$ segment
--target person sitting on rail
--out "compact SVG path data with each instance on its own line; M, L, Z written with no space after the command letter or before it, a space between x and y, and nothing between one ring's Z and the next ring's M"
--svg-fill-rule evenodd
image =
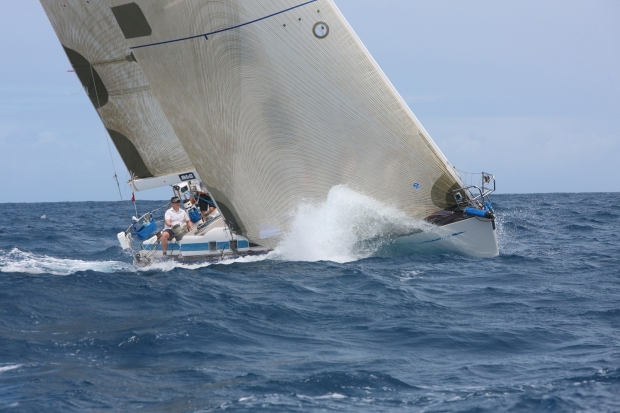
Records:
M181 200L176 196L171 198L171 203L172 207L165 212L165 226L162 235L161 240L163 255L166 255L169 239L174 237L174 233L172 229L176 224L181 225L185 223L188 227L188 231L192 231L192 224L185 210L180 209Z
M202 184L201 183L195 195L191 195L198 198L198 204L203 220L209 215L215 211L215 204L210 196Z

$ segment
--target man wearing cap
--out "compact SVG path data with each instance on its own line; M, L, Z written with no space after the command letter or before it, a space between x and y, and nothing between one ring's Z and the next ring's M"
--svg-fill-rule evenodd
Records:
M161 239L163 255L166 255L168 243L168 240L174 236L172 229L176 224L182 225L183 223L187 224L189 231L193 230L192 224L186 212L180 208L180 199L177 197L172 197L170 202L171 202L172 207L165 212L165 224Z

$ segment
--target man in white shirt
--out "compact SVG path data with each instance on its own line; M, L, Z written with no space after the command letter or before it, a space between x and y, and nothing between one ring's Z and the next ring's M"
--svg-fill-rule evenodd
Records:
M180 200L178 197L174 197L170 200L172 207L165 212L165 224L161 240L163 255L166 255L168 243L168 240L174 236L172 229L175 225L187 224L189 231L193 230L192 224L186 212L180 208Z

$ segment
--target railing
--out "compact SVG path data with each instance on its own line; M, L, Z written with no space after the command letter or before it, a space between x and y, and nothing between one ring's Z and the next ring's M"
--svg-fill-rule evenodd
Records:
M150 221L150 218L152 218L152 214L157 211L165 208L168 207L169 203L161 207L150 211L144 214L138 218L137 219L133 219L134 222L124 231L128 234L137 222L138 223L141 221ZM163 220L158 221L154 220L156 224L164 223L163 222Z
M479 207L483 207L486 198L496 190L496 185L494 175L483 172L481 174L481 186L473 185L465 186L452 191L453 196L454 196L458 206L460 207L468 205ZM461 192L466 193L464 198ZM489 187L492 182L493 188Z

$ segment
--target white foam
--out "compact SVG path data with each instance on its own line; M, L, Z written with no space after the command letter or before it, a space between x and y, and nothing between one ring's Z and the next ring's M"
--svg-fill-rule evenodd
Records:
M0 373L1 373L12 370L16 369L22 366L22 364L17 364L19 365L12 365L0 366Z
M324 395L315 397L316 400L331 399L344 399L348 397L344 395L337 393L331 393Z
M64 259L22 251L16 248L7 253L0 252L0 272L10 273L41 274L48 274L64 276L73 274L77 272L90 270L109 274L121 272L150 272L154 271L167 272L172 271L178 268L193 270L211 266L213 262L184 263L173 260L156 260L147 266L138 267L130 263L118 261L89 261L70 259ZM236 263L245 263L265 260L267 255L257 256L241 257L219 261L218 264L228 265Z
M405 271L402 273L403 275L398 277L401 282L403 282L408 281L413 279L422 278L420 275L424 272L415 270L413 271Z
M157 270L163 272L168 272L178 268L183 269L194 270L208 267L215 264L222 265L229 265L237 263L248 263L262 261L269 258L271 254L266 254L264 255L230 258L225 258L219 261L213 262L214 261L182 262L173 260L161 259L156 259L151 263L143 267L138 267L132 268L136 271L143 272Z
M8 253L0 253L0 272L10 272L32 274L40 274L69 275L81 271L91 270L106 273L110 273L133 270L134 266L127 263L115 261L88 261L68 259L63 259L21 251L15 248Z
M342 263L357 260L371 256L385 243L398 236L408 234L428 226L425 222L411 218L395 208L389 207L369 197L352 190L345 186L336 186L331 189L325 202L321 204L307 202L299 206L294 213L291 228L270 257L290 261L330 261Z

